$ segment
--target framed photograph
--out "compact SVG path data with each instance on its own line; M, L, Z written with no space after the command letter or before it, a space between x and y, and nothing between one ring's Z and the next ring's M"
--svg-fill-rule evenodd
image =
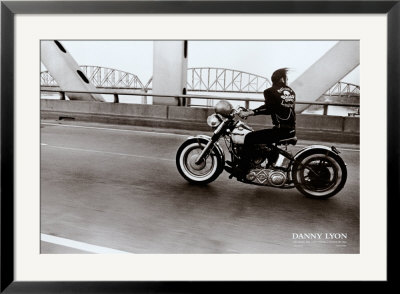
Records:
M279 281L282 286L305 281L391 281L389 235L392 197L398 195L399 141L397 115L399 109L399 30L400 4L395 1L1 1L1 291L6 293L23 292L196 292L254 287L257 282ZM262 287L270 287L268 283L256 284Z

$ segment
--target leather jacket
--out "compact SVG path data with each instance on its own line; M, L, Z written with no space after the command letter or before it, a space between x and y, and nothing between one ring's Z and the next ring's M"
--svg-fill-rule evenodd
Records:
M267 115L271 115L272 120L275 127L293 129L295 129L296 120L295 107L295 100L296 96L294 91L288 86L283 83L278 83L264 91L265 104L253 110L254 111L254 115L258 115L262 114Z

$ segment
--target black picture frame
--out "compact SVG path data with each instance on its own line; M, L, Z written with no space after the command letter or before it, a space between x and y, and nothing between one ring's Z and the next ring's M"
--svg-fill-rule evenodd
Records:
M400 156L398 115L400 111L399 96L399 88L400 66L399 62L400 48L399 30L400 24L400 2L396 1L1 1L1 8L1 288L1 292L10 293L114 293L200 293L227 290L227 287L247 293L250 287L259 287L271 290L271 286L283 287L279 291L290 290L296 291L300 285L305 287L304 283L280 283L252 282L251 284L240 282L223 283L219 282L93 282L20 282L14 281L14 205L13 201L14 189L14 45L14 18L16 14L122 14L177 13L181 14L204 13L246 14L257 13L280 13L289 14L293 13L354 14L387 14L388 42L387 46L388 60L387 82L388 102L386 127L382 121L382 129L387 128L387 174L388 232L393 228L393 214L389 211L395 208L394 200L399 196L399 160ZM390 246L395 234L388 234L388 256L393 252ZM392 281L392 273L388 270L388 281ZM387 257L388 268L390 270L391 258ZM385 287L388 283L378 284ZM376 160L381 160L378 154Z

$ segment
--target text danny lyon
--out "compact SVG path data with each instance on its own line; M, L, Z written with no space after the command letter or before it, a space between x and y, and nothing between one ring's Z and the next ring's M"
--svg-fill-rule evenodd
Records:
M321 239L328 240L347 239L348 237L347 233L292 233L292 239L299 239L318 240L323 240Z

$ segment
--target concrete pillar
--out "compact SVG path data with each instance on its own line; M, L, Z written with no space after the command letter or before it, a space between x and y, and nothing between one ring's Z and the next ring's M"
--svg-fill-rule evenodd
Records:
M360 64L360 46L359 41L340 41L292 83L289 85L296 93L296 101L314 101L321 97L324 93L343 78ZM307 108L309 105L304 105L296 104L296 112L300 112Z
M154 41L153 60L153 69L152 92L156 94L178 95L182 95L186 93L187 71L187 41ZM177 98L165 97L153 97L153 104L166 105L185 105L185 102Z
M70 100L102 101L105 101L101 94L68 93L66 90L83 91L95 91L96 87L92 84L81 70L79 66L72 56L63 46L59 41L53 40L55 41L41 41L41 60L51 75L55 80L61 89L67 95Z

